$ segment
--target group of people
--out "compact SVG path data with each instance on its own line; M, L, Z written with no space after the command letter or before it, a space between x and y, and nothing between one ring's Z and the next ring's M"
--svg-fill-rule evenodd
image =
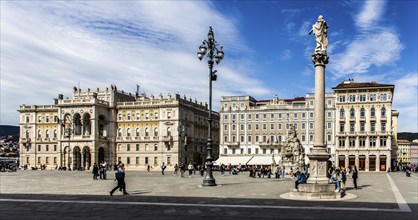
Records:
M93 166L92 172L93 176L93 180L98 180L98 176L100 176L100 179L105 180L106 180L107 176L107 163L104 161L102 161L98 166L96 162Z
M331 183L335 184L336 188L335 192L338 192L345 191L346 187L347 176L351 175L351 177L353 180L353 184L355 189L358 189L357 183L358 175L358 171L356 166L350 166L346 168L342 167L339 168L334 166L331 166L328 171L328 174L330 179L330 183Z
M196 172L197 169L199 171L201 176L203 177L204 173L204 166L202 165L198 165L197 168L190 162L187 166L183 163L180 162L179 165L175 164L174 167L174 173L175 177L178 173L178 171L180 171L181 177L184 178L184 173L186 172L186 168L187 169L189 176L190 179Z

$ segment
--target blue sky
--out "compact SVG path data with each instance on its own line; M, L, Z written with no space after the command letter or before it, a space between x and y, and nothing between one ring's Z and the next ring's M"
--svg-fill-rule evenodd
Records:
M1 0L1 106L0 125L18 125L18 107L23 104L53 104L53 98L60 93L70 97L73 86L80 84L81 89L109 87L113 82L121 90L135 92L137 83L141 86L140 90L148 95L180 93L203 102L208 101L208 70L206 62L199 62L196 53L201 42L207 38L208 27L213 26L216 40L224 46L225 58L217 67L219 80L214 83L214 109L219 110L219 97L229 95L250 95L258 99L272 99L276 94L281 98L291 98L313 92L314 82L314 68L310 59L315 45L315 37L307 34L319 15L323 15L330 27L328 52L330 60L326 70L326 87L328 92L341 81L350 78L360 82L375 81L382 83L395 84L395 96L393 105L400 113L398 131L418 132L417 21L417 1L380 1L163 1L7 1Z

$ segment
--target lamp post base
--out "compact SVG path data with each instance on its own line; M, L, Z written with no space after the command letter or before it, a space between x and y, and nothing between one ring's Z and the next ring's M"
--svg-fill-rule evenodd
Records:
M203 182L202 186L206 187L207 186L217 186L217 185L214 178L210 179L204 179Z

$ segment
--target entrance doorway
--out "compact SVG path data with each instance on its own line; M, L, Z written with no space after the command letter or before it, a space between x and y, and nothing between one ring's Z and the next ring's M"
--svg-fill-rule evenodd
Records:
M338 158L338 166L341 167L341 166L345 167L345 156L343 155L339 155Z
M366 159L364 155L360 156L359 157L359 171L365 171L365 166L366 168L365 163L365 159Z
M75 148L74 146L73 153L73 159L74 157L73 164L73 170L76 170L81 169L81 151L79 147L77 145Z
M101 147L99 148L98 159L98 163L100 163L105 160L105 152L103 147Z
M370 155L369 158L369 171L376 171L376 156L374 155Z
M386 155L382 155L381 157L380 155L380 171L386 171Z

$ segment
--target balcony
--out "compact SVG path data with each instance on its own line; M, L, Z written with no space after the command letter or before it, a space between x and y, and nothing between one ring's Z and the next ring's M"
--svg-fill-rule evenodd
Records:
M134 137L134 140L141 140L141 137L137 136L138 137Z
M171 136L163 136L162 141L165 142L171 142L173 139L173 137Z
M239 147L240 145L240 143L238 142L225 142L225 146L226 145L229 147Z
M387 117L385 116L381 116L381 120L384 121L388 120L387 119Z

